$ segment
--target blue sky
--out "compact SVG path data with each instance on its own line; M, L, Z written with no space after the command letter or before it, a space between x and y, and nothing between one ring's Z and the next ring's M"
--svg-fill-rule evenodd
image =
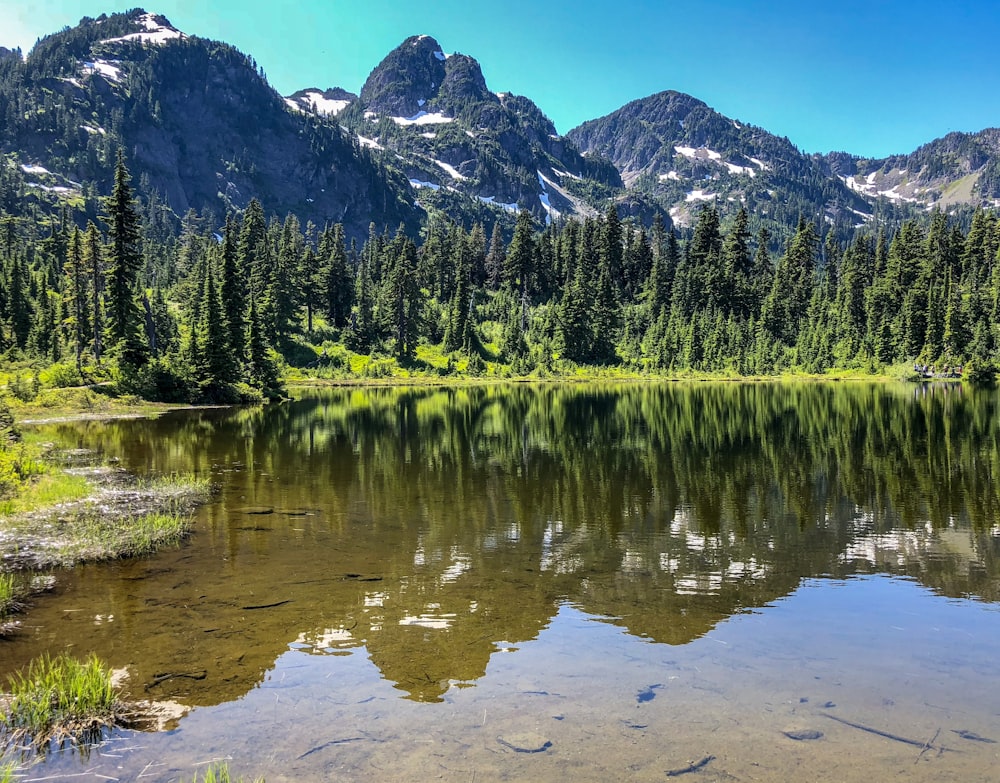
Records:
M726 115L782 135L807 152L842 150L873 157L905 152L954 130L973 131L1000 125L1000 56L1000 8L995 1L845 0L835 3L738 0L639 1L635 0L506 0L486 3L475 0L311 0L295 3L248 0L148 0L145 9L164 14L185 33L227 41L255 58L282 95L303 87L341 86L356 92L380 59L409 35L426 33L436 37L446 52L460 51L478 59L491 89L528 95L565 132L582 121L607 114L631 100L670 88L689 93ZM38 37L76 23L83 16L128 9L140 0L5 0L0 7L0 45L30 47Z

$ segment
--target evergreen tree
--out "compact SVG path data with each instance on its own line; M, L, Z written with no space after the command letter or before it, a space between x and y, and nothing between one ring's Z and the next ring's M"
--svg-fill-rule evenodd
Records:
M399 253L390 261L391 265L385 278L386 326L393 342L395 355L400 358L413 358L419 331L422 300L417 277L417 257L416 248L412 240L404 236L401 228L397 238L401 239Z
M728 293L723 304L723 309L729 312L735 312L748 317L752 310L752 262L749 245L750 240L749 217L745 207L741 206L737 214L733 225L723 243L722 253L724 276L728 283Z
M82 355L90 338L88 278L83 249L83 235L75 226L71 235L66 261L63 267L64 281L62 289L63 300L62 313L63 318L62 322L71 349L73 353L77 370L82 372Z
M228 327L227 343L235 362L241 363L245 360L246 344L247 279L237 243L237 228L231 214L227 214L221 247L222 265L222 274L220 284L220 292L225 320Z
M325 240L321 248L327 259L321 269L324 278L325 310L331 324L339 328L347 326L354 298L355 287L353 277L348 264L343 225L338 223L324 236Z
M500 287L506 267L506 254L499 223L494 224L485 263L486 281L488 288L495 291Z
M534 257L533 219L529 212L522 210L518 215L513 237L506 254L502 281L503 287L509 291L519 291L524 298L529 294L531 277L535 268Z
M621 223L617 211L617 207L612 203L607 207L600 237L600 262L607 275L616 301L622 301L625 295L625 282L622 239L623 235Z
M100 234L94 222L88 222L83 244L84 258L84 265L88 272L91 298L92 347L95 360L99 366L103 355L103 338L105 325L103 299L103 295L105 280L103 258L103 250Z
M22 349L27 346L28 341L34 319L34 306L30 297L27 265L20 253L14 253L7 284L8 316L10 333L14 346Z
M263 331L253 292L249 298L249 307L247 319L247 360L246 373L248 382L266 393L274 394L279 389L277 368L270 356L270 347Z
M123 154L119 149L112 193L106 202L109 237L106 277L106 335L109 348L123 365L137 367L145 363L148 357L148 349L142 335L143 315L137 301L136 293L137 279L143 263L141 244L140 219L130 183L131 177L126 167Z
M472 283L473 267L473 258L476 251L477 241L473 235L466 239L458 239L453 249L455 286L448 308L448 319L445 334L444 346L447 351L461 350L470 354L476 344L474 326L472 321L473 289Z
M222 300L214 271L211 264L206 264L199 321L197 325L197 342L201 349L197 366L201 388L209 397L214 396L219 389L228 385L236 380L237 366L229 342L229 329Z

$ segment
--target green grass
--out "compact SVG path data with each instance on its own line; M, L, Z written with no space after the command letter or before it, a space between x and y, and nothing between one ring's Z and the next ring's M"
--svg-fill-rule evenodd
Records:
M76 741L95 739L102 730L115 724L120 705L117 692L112 683L111 671L93 655L83 662L61 653L55 658L45 655L31 662L26 672L15 674L9 678L10 696L8 711L2 729L14 743L30 742L36 749L42 750L51 743L69 739Z
M58 548L59 560L66 563L107 560L147 555L167 546L178 544L191 531L192 521L188 515L169 513L149 513L134 517L124 517L97 515L85 515L75 521L69 536Z
M18 605L18 594L16 581L13 574L7 573L0 573L0 622L14 611Z
M85 477L66 473L62 471L51 471L47 467L34 475L33 480L24 482L17 491L15 496L0 501L0 515L6 515L30 512L64 503L81 500L91 494L92 488Z
M218 765L213 764L207 767L201 777L196 773L193 779L193 783L244 783L244 778L233 779L230 772L227 764L223 763ZM256 778L253 783L264 783L264 778ZM1 779L0 783L4 783Z

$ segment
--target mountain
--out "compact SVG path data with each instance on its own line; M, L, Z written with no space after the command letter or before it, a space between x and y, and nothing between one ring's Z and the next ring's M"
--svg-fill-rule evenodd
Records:
M482 211L484 205L513 212L525 208L542 218L595 213L594 202L620 191L622 184L618 171L605 159L583 157L571 141L558 134L552 123L530 99L508 93L495 93L488 88L478 61L464 54L446 54L434 37L413 35L386 56L367 78L358 99L336 117L357 136L359 143L372 149L385 150L418 192L421 203L429 208L454 206ZM456 195L473 202L473 206L456 204Z
M185 35L163 16L140 10L81 20L79 25L41 39L25 59L19 50L0 49L0 209L17 214L55 215L63 205L91 219L101 214L100 196L109 192L115 153L123 148L143 201L176 230L181 216L194 209L219 223L226 210L243 208L255 196L271 215L296 214L302 223L344 222L348 237L366 237L370 221L391 230L401 223L413 232L432 215L489 224L527 208L541 220L598 214L614 201L620 214L648 223L658 211L680 226L689 225L701 204L713 201L724 215L744 204L756 223L783 237L801 215L849 231L878 217L892 220L938 207L1000 206L1000 130L950 134L906 155L871 160L843 152L807 155L786 139L719 113L694 97L669 90L635 101L562 135L531 98L491 90L473 56L448 53L428 35L408 37L374 68L358 94L339 88L308 87L283 98L272 88L253 59L226 44Z
M17 154L24 196L35 202L68 201L93 215L101 210L94 196L108 192L115 152L121 145L142 196L163 202L177 217L191 210L214 215L218 222L227 209L245 207L252 197L259 198L267 212L283 217L287 212L320 225L336 221L344 223L350 235L366 236L370 221L393 228L401 222L415 228L418 217L405 180L382 165L337 126L291 108L269 85L252 59L226 44L188 36L173 27L165 17L139 10L81 21L78 26L41 39L24 62L19 57L0 57L0 152Z
M771 222L783 225L794 224L799 214L830 221L845 219L855 222L872 214L870 201L824 170L824 165L799 151L791 142L757 127L722 116L698 99L673 91L665 91L630 103L604 117L586 122L569 132L568 136L584 153L604 155L614 163L627 187L653 196L666 206L676 222L687 224L702 202L716 202L725 213L742 204L753 214L769 217Z
M1000 207L1000 129L992 128L973 134L955 132L922 146L909 155L899 155L881 159L868 159L843 153L831 153L820 159L831 174L840 178L852 189L868 199L882 198L927 208L941 207L946 208L959 204L968 204Z

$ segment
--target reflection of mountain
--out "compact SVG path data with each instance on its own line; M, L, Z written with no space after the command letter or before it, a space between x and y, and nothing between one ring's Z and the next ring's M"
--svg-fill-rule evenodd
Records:
M128 665L136 692L164 673L207 673L204 681L179 676L151 686L148 695L207 705L238 697L261 681L288 646L319 655L364 649L385 677L414 700L440 700L449 687L482 678L492 655L535 638L566 600L657 643L683 644L705 634L725 618L788 595L806 578L878 571L909 575L945 595L1000 599L1000 491L990 471L998 462L997 396L964 392L913 397L902 386L725 384L692 386L478 387L438 390L329 390L265 410L188 412L156 420L57 425L47 434L117 455L138 471L211 473L220 486L219 498L204 510L202 530L188 546L147 561L84 569L63 581L66 597L41 603L30 617L42 630L0 650L0 666L17 666L42 646L90 648L116 666Z

